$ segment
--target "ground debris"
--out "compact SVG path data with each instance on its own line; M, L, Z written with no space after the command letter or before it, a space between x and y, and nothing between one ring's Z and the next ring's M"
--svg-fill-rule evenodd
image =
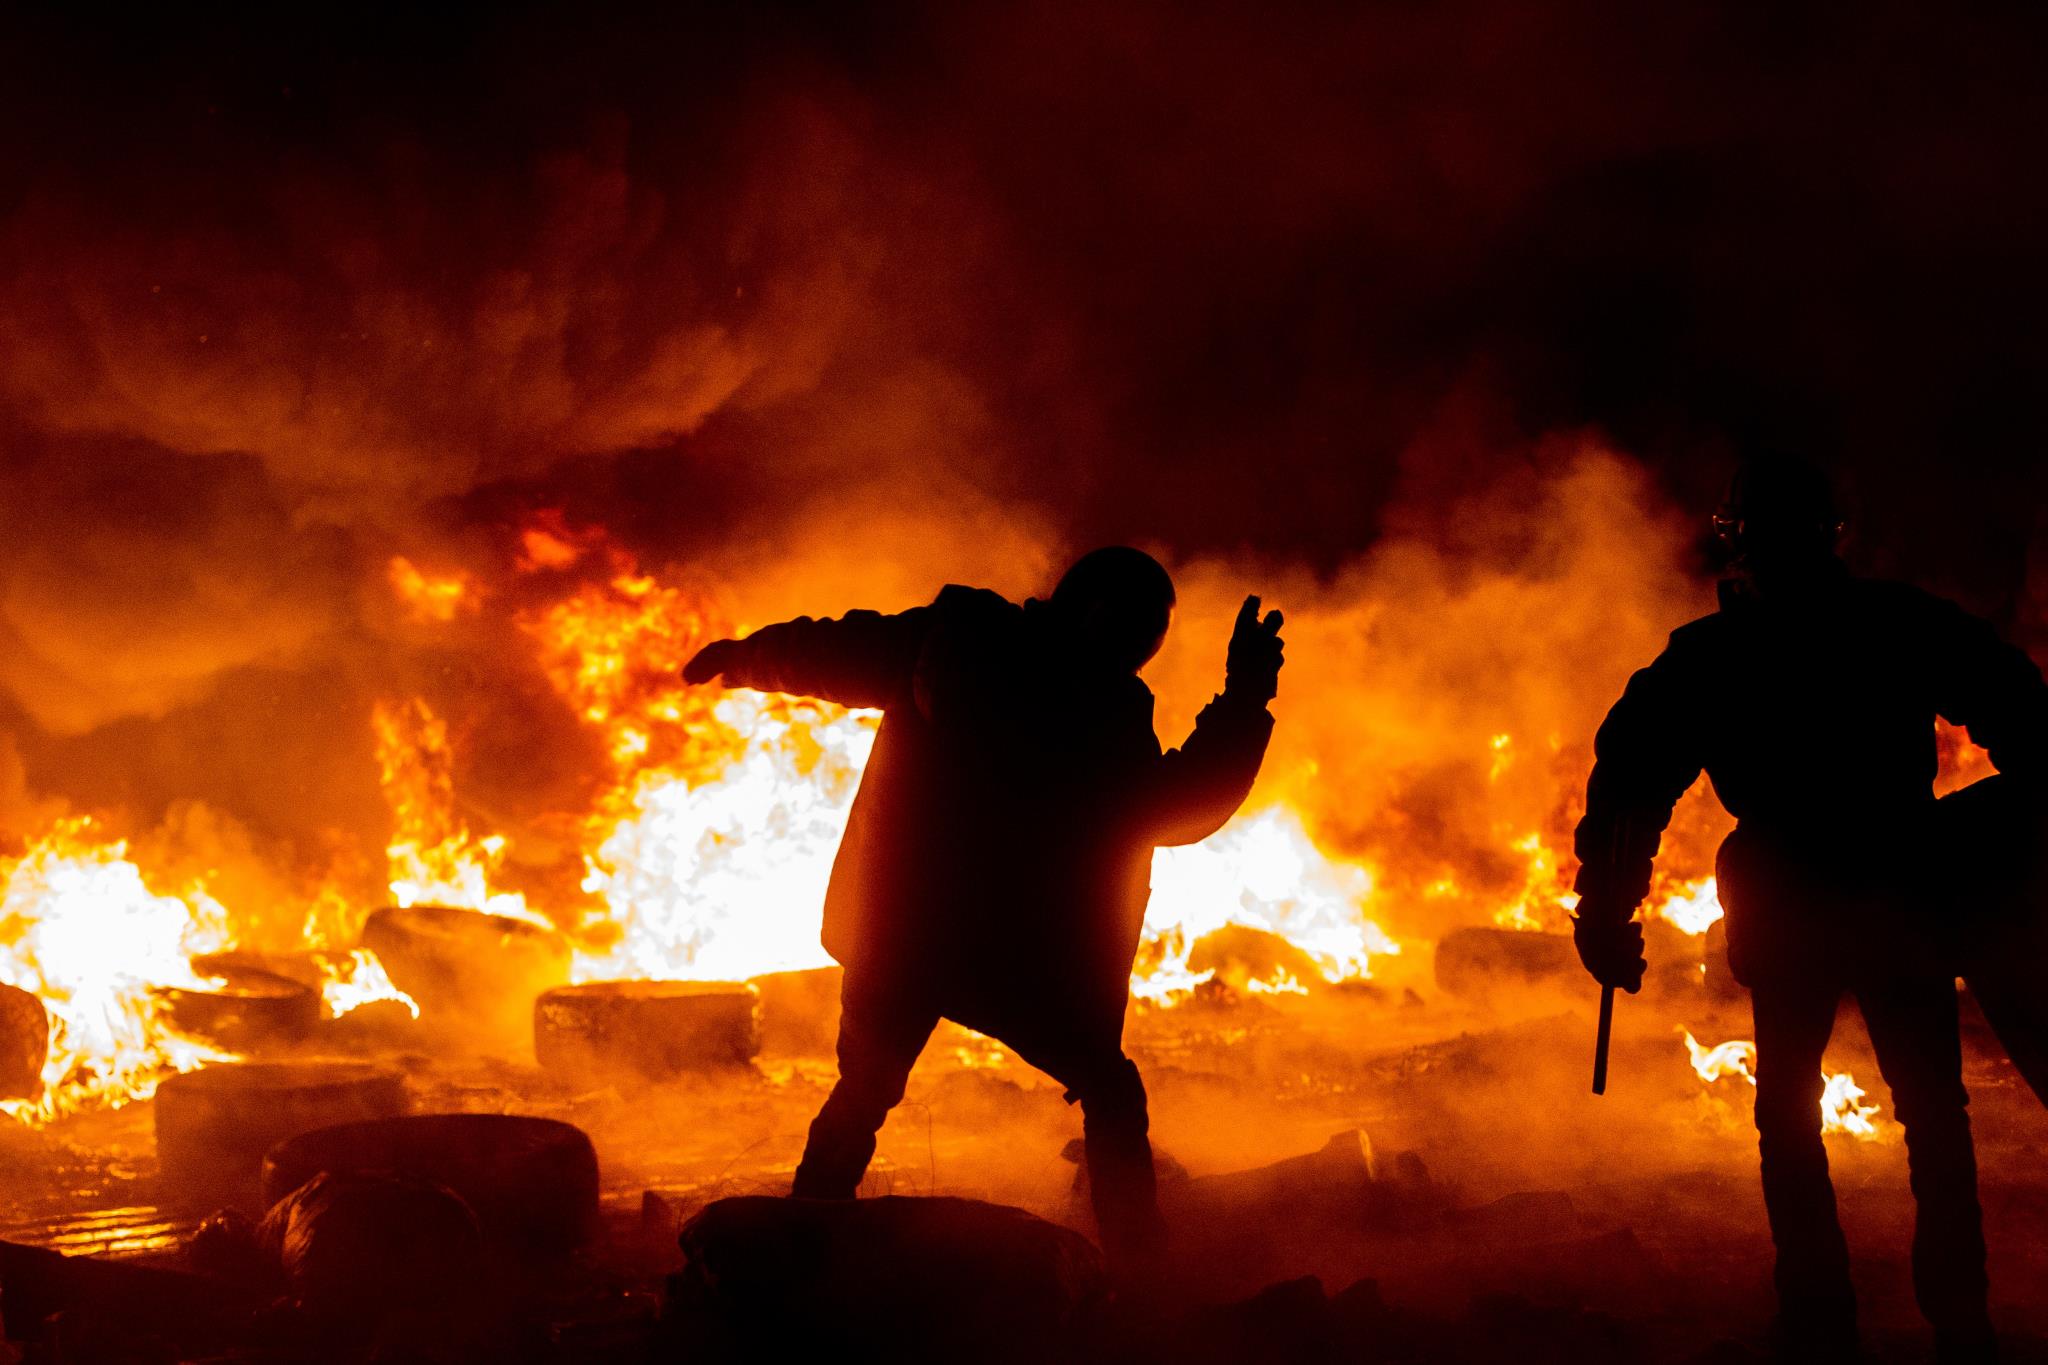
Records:
M445 1309L475 1296L482 1281L484 1243L475 1215L461 1197L442 1185L416 1176L337 1174L323 1171L273 1205L258 1231L259 1243L281 1268L288 1287L300 1302L318 1313L363 1317L436 1306Z
M587 1135L568 1123L524 1115L457 1113L408 1115L343 1124L298 1135L272 1148L263 1164L264 1203L272 1206L322 1172L344 1175L396 1174L430 1181L453 1190L476 1215L494 1251L542 1262L560 1256L589 1241L597 1225L599 1172L597 1155Z
M714 1345L713 1359L781 1361L827 1346L842 1359L1041 1361L1058 1357L1104 1299L1107 1286L1099 1254L1085 1238L1019 1209L967 1199L886 1197L851 1202L742 1197L717 1201L692 1218L680 1234L687 1265L672 1280L670 1339L682 1350Z

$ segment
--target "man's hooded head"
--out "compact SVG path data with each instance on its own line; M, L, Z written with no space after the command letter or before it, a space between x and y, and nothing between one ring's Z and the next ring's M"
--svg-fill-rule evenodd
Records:
M1132 547L1112 546L1090 551L1069 568L1052 594L1052 604L1064 624L1073 633L1083 654L1091 661L1119 672L1135 673L1158 653L1170 624L1177 596L1169 573L1154 557Z

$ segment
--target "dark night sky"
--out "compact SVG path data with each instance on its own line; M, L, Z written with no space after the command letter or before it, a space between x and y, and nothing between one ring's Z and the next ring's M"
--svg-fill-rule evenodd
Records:
M230 247L240 267L300 274L296 310L309 323L342 306L334 240L362 233L439 309L474 307L483 274L535 253L536 168L553 156L617 166L666 204L655 242L621 273L651 295L622 331L704 308L744 327L762 306L708 298L846 234L865 237L874 299L893 313L883 345L919 352L971 378L1018 458L993 478L1095 526L1161 519L1175 539L1340 553L1371 534L1371 507L1392 460L1456 387L1499 403L1497 420L1530 429L1598 422L1631 452L1676 463L1728 440L1800 443L1859 472L1882 507L1910 488L1916 527L1938 510L2011 534L2014 498L1984 499L2038 448L2043 285L2041 21L2032 7L1817 6L1778 16L1723 5L1469 4L1361 6L740 6L594 18L578 7L379 20L354 7L255 22L46 20L16 32L7 108L12 293L101 260L88 245L161 260L168 241ZM783 204L742 203L778 156L854 184L773 187ZM87 231L36 239L37 210L55 198ZM564 438L556 451L481 458L522 468L602 448ZM1267 494L1248 510L1238 479L1251 466ZM807 187L833 217L800 222ZM224 333L237 300L217 286Z
M6 677L28 727L77 731L189 700L217 670L279 668L363 627L362 587L392 548L434 541L460 559L530 506L603 521L655 563L710 558L797 518L1016 513L1070 545L1115 538L1333 570L1382 536L1384 508L1456 498L1531 460L1536 437L1586 430L1651 467L1671 500L1704 518L1738 450L1783 447L1817 454L1850 484L1859 563L1952 592L2038 644L2048 584L2043 489L2047 90L2042 12L2033 7L1462 2L1350 6L1091 4L665 7L655 18L564 5L379 18L356 6L224 20L17 14L0 62L0 491L18 528L0 557Z

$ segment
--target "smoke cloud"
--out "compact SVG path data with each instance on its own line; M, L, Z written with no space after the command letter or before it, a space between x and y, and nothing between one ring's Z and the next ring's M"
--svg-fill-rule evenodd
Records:
M511 827L576 803L594 757L518 635L517 527L545 507L697 590L737 621L921 601L947 580L1040 591L1075 550L1113 539L1150 545L1180 571L1187 606L1156 680L1169 730L1216 687L1228 613L1256 590L1295 621L1272 788L1305 802L1323 837L1419 891L1455 871L1473 904L1510 895L1526 870L1500 859L1504 837L1560 833L1598 711L1672 626L1707 606L1700 522L1736 454L1767 447L1811 450L1850 486L1864 567L1915 576L2042 640L2042 315L2041 20L2019 12L1965 20L1893 9L1763 16L1700 5L1103 7L1051 2L995 6L754 7L639 16L448 11L387 26L341 11L228 29L164 16L117 34L58 16L17 20L0 153L21 172L0 189L0 713L20 767L0 765L9 822L52 800L195 829L194 800L265 857L323 867L384 837L367 716L394 688L429 696L453 722L465 797ZM399 611L384 575L393 554L485 585L482 611L437 629Z

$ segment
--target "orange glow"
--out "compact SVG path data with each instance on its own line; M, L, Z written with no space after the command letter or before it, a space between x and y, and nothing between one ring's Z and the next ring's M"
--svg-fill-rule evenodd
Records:
M1880 1106L1861 1103L1866 1093L1847 1072L1828 1072L1823 1068L1824 1091L1820 1102L1821 1124L1823 1135L1845 1133L1864 1141L1887 1141L1894 1135L1894 1126L1880 1119ZM1703 1082L1711 1083L1729 1075L1739 1075L1755 1087L1755 1045L1747 1040L1733 1040L1708 1048L1699 1044L1689 1030L1680 1030L1694 1071Z
M880 716L807 700L684 685L680 668L701 644L733 630L681 591L638 572L612 549L605 560L622 571L522 617L547 677L584 722L600 731L613 770L583 820L584 889L600 906L575 924L575 980L634 977L730 979L827 963L817 929L832 862ZM1324 856L1291 808L1275 805L1247 813L1201 847L1159 851L1136 991L1141 999L1171 1004L1207 977L1186 964L1200 937L1230 924L1278 933L1308 955L1326 981L1365 977L1372 957L1400 951L1365 915L1374 880L1366 869ZM396 825L390 851L393 899L532 915L523 898L493 885L506 848L502 837L475 835L456 814L447 728L422 701L378 709L379 756ZM1270 993L1302 993L1307 988L1283 970L1246 987ZM592 544L592 536L555 526L540 533L544 544Z
M476 611L478 606L475 593L467 575L459 573L437 576L428 575L403 556L394 556L387 565L388 581L415 621L450 622L460 611Z
M422 699L402 704L379 703L372 713L382 785L394 817L393 835L387 851L392 866L391 891L396 905L437 904L533 919L521 895L491 892L489 879L503 859L507 840L502 836L475 837L455 810L451 755L446 725Z
M51 1017L51 1041L40 1100L0 1104L15 1117L42 1121L92 1106L118 1106L151 1096L162 1077L232 1056L171 1030L152 987L204 988L207 983L192 972L189 956L227 947L231 937L225 910L198 888L182 896L161 895L146 887L141 869L127 858L126 843L102 841L89 819L63 820L7 868L0 892L0 980L39 996Z
M1523 884L1508 901L1494 911L1493 922L1499 927L1523 930L1551 930L1557 928L1566 914L1577 903L1564 870L1572 864L1568 858L1562 858L1546 844L1540 834L1531 832L1509 841L1509 847L1525 860Z
M1203 936L1232 924L1274 932L1311 957L1327 982L1368 977L1373 956L1398 954L1402 949L1365 915L1374 893L1374 880L1366 868L1330 859L1312 842L1297 813L1284 806L1270 806L1238 816L1218 834L1196 846L1158 849L1152 865L1153 894L1146 914L1144 940L1131 988L1139 999L1171 1004L1211 977L1211 970L1192 971L1188 964L1190 953ZM1265 993L1306 993L1305 987L1282 968L1269 979L1247 981L1247 989Z
M323 986L322 997L324 1007L331 1017L339 1018L367 1005L387 1001L401 1005L416 1020L420 1014L419 1006L413 998L393 984L381 962L372 951L357 947L347 955L345 961L329 974Z
M546 812L549 842L563 846L577 876L536 876L509 858L522 827L501 827L465 804L457 775L465 736L424 697L391 695L374 704L370 737L391 822L382 892L363 887L360 871L290 892L306 901L295 942L290 913L266 929L241 911L269 888L244 886L217 900L206 886L151 882L121 846L75 830L8 866L12 931L6 971L73 1015L42 1116L149 1093L155 1078L214 1055L166 1033L145 988L190 982L187 953L259 945L310 953L330 1016L384 1000L418 1012L358 941L363 918L380 904L441 904L553 924L571 940L573 978L735 979L827 962L817 937L826 883L880 716L797 698L682 684L680 668L706 641L746 630L700 595L642 570L602 532L545 512L521 529L508 555L525 603L511 619L555 693L595 738L604 763L576 810ZM1175 1007L1217 976L1203 945L1221 931L1275 936L1280 952L1253 965L1232 957L1222 984L1283 1002L1377 972L1420 945L1381 927L1468 921L1555 931L1573 904L1568 831L1576 812L1557 784L1579 781L1578 760L1545 725L1519 737L1488 718L1460 741L1500 811L1483 809L1493 843L1468 860L1400 862L1406 851L1341 854L1322 840L1331 807L1314 803L1337 780L1308 755L1289 755L1225 829L1198 846L1158 851L1132 993L1148 1008ZM41 944L74 933L80 896L150 921L153 937L115 986L78 967L39 977L30 964L62 958ZM458 574L433 576L402 555L387 562L390 589L413 619L441 625L506 598ZM1652 889L1656 912L1697 933L1717 911L1711 878L1684 879L1682 858ZM1692 805L1675 825L1694 832L1701 817Z
M1673 888L1654 912L1690 935L1701 935L1724 915L1719 901L1716 879L1709 877Z

